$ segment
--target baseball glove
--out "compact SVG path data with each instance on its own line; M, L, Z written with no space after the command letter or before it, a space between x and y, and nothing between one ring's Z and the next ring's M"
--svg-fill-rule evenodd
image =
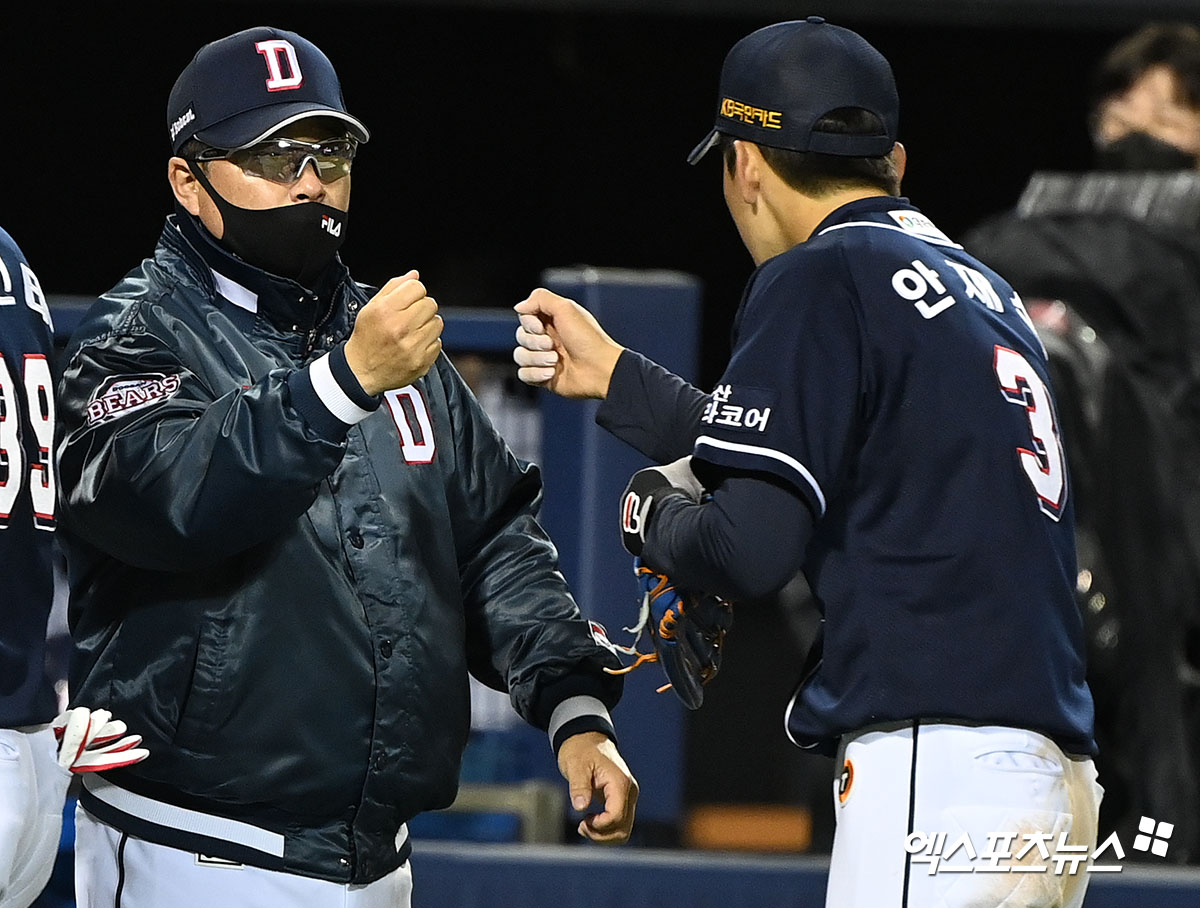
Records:
M679 591L668 577L643 565L640 558L634 558L634 568L642 593L638 624L626 630L636 635L632 647L618 647L625 653L638 657L633 664L619 670L604 669L615 674L627 673L648 662L659 662L670 682L659 689L659 693L671 688L688 709L698 709L703 703L703 688L719 673L724 638L732 623L732 606L716 596ZM648 629L654 648L652 653L641 653L636 648L642 633Z

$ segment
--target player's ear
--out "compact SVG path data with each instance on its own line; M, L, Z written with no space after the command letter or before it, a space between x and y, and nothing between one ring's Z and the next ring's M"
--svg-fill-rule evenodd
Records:
M902 143L896 142L891 153L895 162L897 183L901 183L906 173L907 155L906 150Z
M189 163L181 157L171 157L168 163L168 180L174 195L176 199L182 207L194 216L198 216L200 212L199 194L202 190L201 185L192 172Z
M761 188L763 170L766 166L759 148L754 143L738 139L734 141L735 158L733 179L743 201L752 206L757 203Z

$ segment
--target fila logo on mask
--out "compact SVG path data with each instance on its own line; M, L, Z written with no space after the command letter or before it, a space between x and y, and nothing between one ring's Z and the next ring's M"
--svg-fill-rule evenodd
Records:
M267 65L269 77L266 81L267 91L276 91L297 89L304 83L296 51L292 44L286 40L276 39L257 42L255 46L257 52L263 56ZM289 75L284 76L285 68Z
M342 230L342 223L335 221L330 215L323 215L321 221L321 227L334 237L339 237Z

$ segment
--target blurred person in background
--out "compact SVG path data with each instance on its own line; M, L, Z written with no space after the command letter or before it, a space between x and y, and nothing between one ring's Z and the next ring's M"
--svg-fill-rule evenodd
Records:
M1109 52L1094 74L1088 123L1095 147L1095 169L1084 174L1034 174L1014 211L989 219L964 237L965 248L1006 275L1025 300L1048 348L1076 495L1080 567L1076 591L1088 631L1089 681L1096 697L1100 779L1106 790L1101 822L1129 841L1143 816L1176 824L1167 859L1180 862L1200 860L1200 29L1188 24L1151 24L1126 37Z
M1200 28L1186 24L1153 24L1145 27L1114 46L1095 74L1090 125L1097 152L1097 169L1134 171L1200 169Z

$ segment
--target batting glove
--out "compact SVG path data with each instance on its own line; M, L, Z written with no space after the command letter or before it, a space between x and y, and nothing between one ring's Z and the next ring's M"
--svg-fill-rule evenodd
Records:
M642 469L633 475L622 496L621 507L621 527L624 546L629 553L637 556L641 555L656 508L663 499L671 495L682 495L694 502L699 502L704 494L704 488L692 471L690 464L691 457L687 456L669 464Z
M126 723L112 719L109 711L102 709L93 710L83 707L76 707L61 714L52 722L52 729L59 742L58 762L63 768L75 773L98 772L130 765L141 761L149 755L149 751L138 746L142 741L141 735L126 735Z

